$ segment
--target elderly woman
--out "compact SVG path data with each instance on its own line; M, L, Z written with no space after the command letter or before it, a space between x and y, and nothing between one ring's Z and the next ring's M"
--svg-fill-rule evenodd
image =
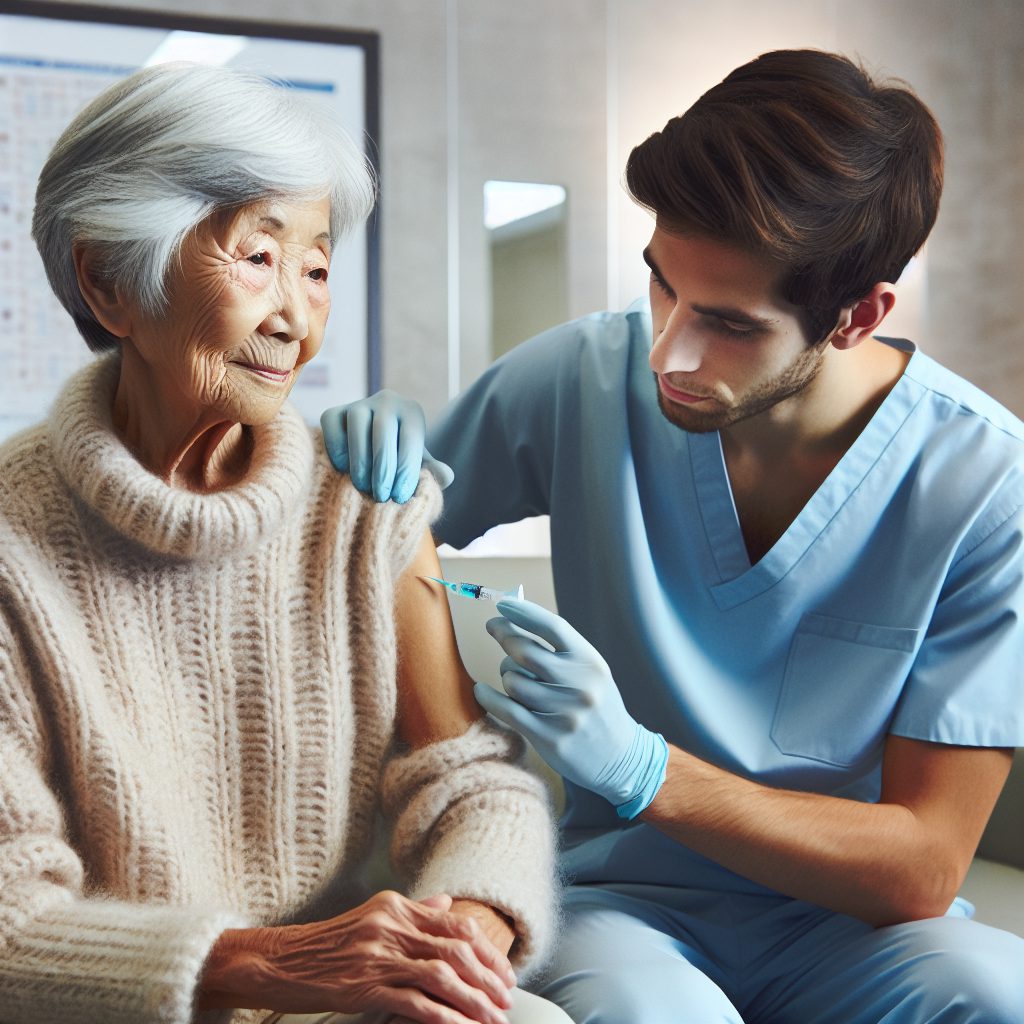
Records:
M373 189L361 156L338 128L291 92L257 77L223 69L173 64L141 71L97 98L65 131L40 176L33 229L51 285L91 348L107 353L70 381L47 422L9 441L0 456L0 1020L121 1024L369 1012L433 1024L498 1023L507 1019L565 1020L559 1010L518 994L506 951L522 973L541 959L553 933L552 830L543 786L519 766L515 742L483 721L457 653L446 602L416 577L439 572L428 528L441 503L428 478L407 506L375 505L331 470L318 439L284 402L300 369L318 353L328 313L331 247L368 213ZM392 860L410 880L410 895L358 893L359 868L370 850L378 810L392 821Z

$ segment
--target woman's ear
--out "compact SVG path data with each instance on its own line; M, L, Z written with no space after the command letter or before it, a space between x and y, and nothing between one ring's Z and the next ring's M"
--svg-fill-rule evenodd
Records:
M93 251L84 245L74 245L73 256L78 285L84 300L101 326L115 337L124 338L130 336L132 323L132 305L125 301L116 287L99 273Z
M879 282L874 285L871 291L851 306L842 310L838 324L830 340L832 345L839 349L850 349L872 335L894 306L896 298L894 286L887 282Z

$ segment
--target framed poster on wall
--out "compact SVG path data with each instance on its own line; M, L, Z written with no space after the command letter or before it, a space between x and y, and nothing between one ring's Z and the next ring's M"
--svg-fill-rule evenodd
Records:
M0 440L44 417L65 379L93 356L50 290L30 232L36 177L57 137L78 111L108 85L142 67L177 59L256 69L327 107L355 140L362 140L375 171L379 166L379 54L377 34L57 3L0 1ZM376 215L332 254L332 310L322 350L297 380L290 399L313 424L326 406L362 397L380 386L378 221Z

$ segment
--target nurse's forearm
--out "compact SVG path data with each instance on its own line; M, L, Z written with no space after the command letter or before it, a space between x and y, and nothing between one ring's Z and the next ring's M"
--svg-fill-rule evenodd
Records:
M940 915L946 911L962 880L959 866L950 863L947 848L909 808L900 804L871 804L816 794L769 788L720 769L672 746L665 783L641 818L682 844L740 874L779 892L880 925Z

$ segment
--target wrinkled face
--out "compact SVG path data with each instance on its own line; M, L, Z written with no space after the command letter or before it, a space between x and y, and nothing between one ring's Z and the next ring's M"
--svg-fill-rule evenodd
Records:
M818 374L828 342L809 345L798 318L798 310L777 293L780 268L747 252L701 236L672 234L658 225L643 256L651 268L650 292L654 340L649 360L659 387L659 404L665 416L678 427L695 432L719 430L764 412L802 391Z
M214 215L186 240L168 286L169 308L164 317L137 321L130 338L175 403L195 405L197 415L210 415L249 425L267 422L276 415L303 365L313 358L321 346L330 303L327 281L330 259L328 199L306 203L270 201L249 206L229 215Z

